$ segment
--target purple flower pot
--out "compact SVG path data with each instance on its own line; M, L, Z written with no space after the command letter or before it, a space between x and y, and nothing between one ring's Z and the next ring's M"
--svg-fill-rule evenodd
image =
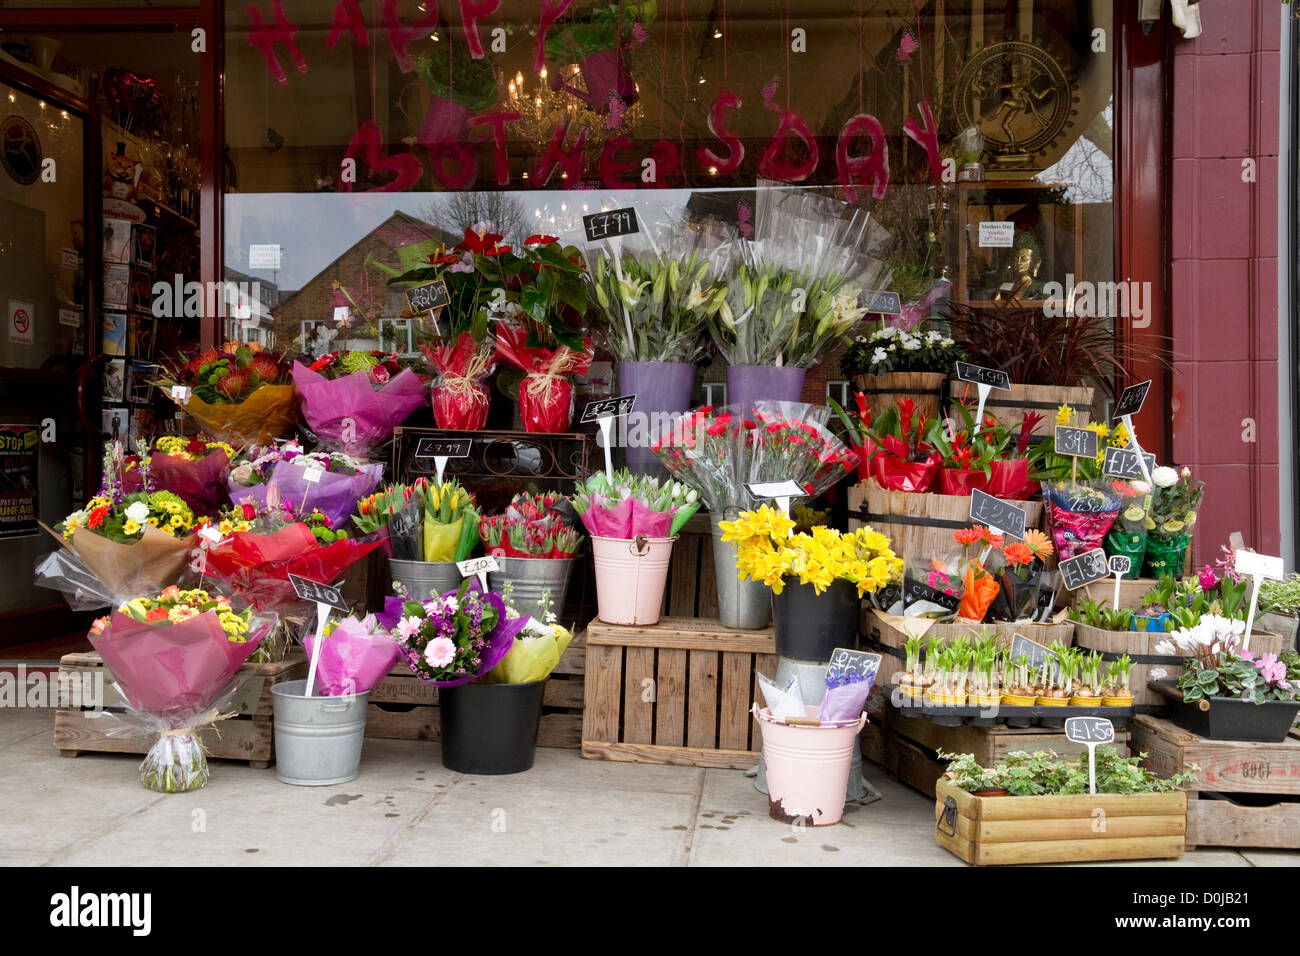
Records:
M745 415L752 416L754 402L764 400L794 402L800 402L806 370L799 368L768 366L728 366L727 371L727 404L742 406Z
M634 409L626 423L627 445L625 449L625 464L635 474L659 474L661 467L650 446L666 432L670 415L690 410L691 394L695 376L695 366L689 363L643 362L619 362L617 368L619 395L637 395Z

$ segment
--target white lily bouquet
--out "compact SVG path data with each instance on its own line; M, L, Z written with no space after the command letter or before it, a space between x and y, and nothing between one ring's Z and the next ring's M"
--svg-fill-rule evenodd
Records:
M765 365L806 368L816 365L832 347L844 341L866 313L862 292L887 288L893 270L868 251L882 247L889 234L866 212L827 197L771 183L759 183L754 239L737 239L730 261L726 300L710 317L710 330L719 350L730 365Z
M703 357L709 344L706 320L722 306L726 297L725 279L735 231L717 222L691 223L684 209L662 211L638 221L639 231L615 240L588 241L585 252L589 265L587 275L598 310L598 324L607 349L620 361L694 363Z

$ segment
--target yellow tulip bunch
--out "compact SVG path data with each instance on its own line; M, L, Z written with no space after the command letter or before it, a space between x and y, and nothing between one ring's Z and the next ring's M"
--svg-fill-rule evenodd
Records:
M738 555L737 566L740 579L761 581L780 595L787 577L797 577L800 584L811 584L817 594L823 593L835 580L845 580L857 586L859 597L885 586L902 568L902 561L893 554L888 537L865 526L854 532L845 533L819 525L807 533L794 533L795 522L773 507L765 505L756 510L741 512L737 520L721 522L724 542L735 543Z

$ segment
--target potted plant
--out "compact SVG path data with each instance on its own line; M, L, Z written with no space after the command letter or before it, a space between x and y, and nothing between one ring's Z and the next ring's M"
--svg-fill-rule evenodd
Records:
M964 356L952 339L942 332L918 328L909 331L890 325L883 325L866 336L858 335L843 357L841 367L845 375L852 378L855 389L868 394L873 415L878 415L899 398L912 398L916 403L918 413L933 420L940 420L944 383L954 366Z
M794 522L772 506L765 505L753 511L742 512L737 521L724 523L727 539L738 545L737 572L748 579L762 580L772 591L777 654L802 660L829 660L834 648L851 644L857 632L861 597L883 587L902 564L890 548L889 538L866 527L846 533L819 525L809 533L794 533Z
M974 754L951 754L940 751L937 755L939 759L949 761L944 776L956 786L977 796L986 797L1005 796L1009 793L1003 783L1004 772L998 768L986 768L980 765Z
M921 665L921 637L913 635L908 637L905 642L905 670L895 676L902 695L915 701L923 697L931 682L927 680L927 676Z
M1039 488L1029 477L1027 424L1022 430L1020 439L1014 442L1009 430L1001 426L988 414L977 429L972 406L959 402L954 405L963 427L951 433L949 421L939 420L931 421L925 431L925 440L942 458L937 491L946 495L968 496L973 488L1000 498L1020 501L1032 496Z
M483 515L479 520L479 534L487 554L497 558L498 570L488 572L488 583L492 589L504 593L508 588L519 611L538 620L545 620L544 596L558 607L563 608L575 559L583 539L573 526L576 516L567 498L554 492L532 494L521 492L515 496L500 515Z
M1072 693L1071 706L1099 706L1102 702L1102 656L1097 650L1085 655L1076 648L1075 653L1078 657L1079 684Z
M1106 666L1106 679L1102 692L1102 706L1133 706L1133 696L1130 685L1133 663L1128 654L1122 654Z
M1173 713L1173 721L1193 732L1214 739L1283 742L1300 711L1300 695L1288 677L1286 664L1273 653L1258 655L1242 647L1245 623L1206 613L1194 628L1176 630L1157 649L1165 653L1180 652L1185 658L1175 689L1165 686L1176 703Z
M1142 606L1133 612L1133 627L1134 631L1161 632L1167 630L1166 624L1170 619L1169 607L1172 603L1175 580L1173 574L1161 574L1158 583L1144 595Z
M1120 555L1130 557L1130 570L1122 576L1126 579L1137 579L1141 574L1148 533L1147 522L1150 517L1152 503L1151 486L1144 480L1117 480L1112 481L1112 487L1121 497L1121 506L1114 524L1105 539L1105 548L1108 556Z
M1052 655L1045 657L1039 676L1039 682L1036 702L1038 706L1068 706L1073 691L1077 662L1073 649L1059 641L1055 641L1048 647Z
M972 654L973 669L968 692L968 704L984 708L996 707L1001 703L1002 695L999 680L999 654L993 635L985 634L976 641Z
M928 703L941 703L944 674L947 663L947 639L933 634L928 642L924 660L925 678L925 697Z
M1146 522L1148 531L1144 562L1145 572L1154 577L1171 572L1175 578L1181 578L1187 549L1190 543L1199 505L1204 491L1204 482L1192 480L1190 468L1184 467L1179 471L1167 466L1160 466L1151 471L1154 490L1150 515Z
M663 485L655 478L635 475L620 469L609 477L601 471L580 482L571 502L591 538L596 579L599 618L608 624L649 625L657 623L660 615L670 556L678 531L700 506L697 493L676 482Z
M1297 630L1297 618L1300 613L1300 573L1293 572L1280 581L1265 578L1261 583L1257 614L1257 620L1260 628L1280 634L1289 639L1288 644L1294 647ZM1207 564L1206 570L1211 570Z
M1028 656L1022 653L1011 656L1008 652L1003 659L1003 668L1001 704L1012 706L1034 706L1037 701L1037 693Z

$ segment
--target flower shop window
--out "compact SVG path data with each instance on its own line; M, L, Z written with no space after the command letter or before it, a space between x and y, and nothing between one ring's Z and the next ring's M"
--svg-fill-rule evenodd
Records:
M494 12L464 18L465 5L355 0L258 0L226 5L224 257L226 266L276 285L274 347L291 353L307 348L301 333L345 303L355 325L373 324L392 280L461 242L467 229L486 228L514 244L542 232L581 246L583 215L633 205L643 222L678 214L694 225L711 216L746 237L761 233L776 203L765 184L781 182L849 204L870 287L897 294L895 323L939 318L950 306L987 311L1018 303L1049 319L1056 312L1105 325L1142 315L1142 292L1113 284L1113 5L978 0L918 7L909 0L883 0L862 13L831 0L724 2L499 4ZM820 383L837 375L844 346L818 342L788 360L827 368ZM255 246L279 247L275 270L249 259ZM985 343L998 361L1008 358L1005 338ZM410 315L417 337L434 334L424 318Z

